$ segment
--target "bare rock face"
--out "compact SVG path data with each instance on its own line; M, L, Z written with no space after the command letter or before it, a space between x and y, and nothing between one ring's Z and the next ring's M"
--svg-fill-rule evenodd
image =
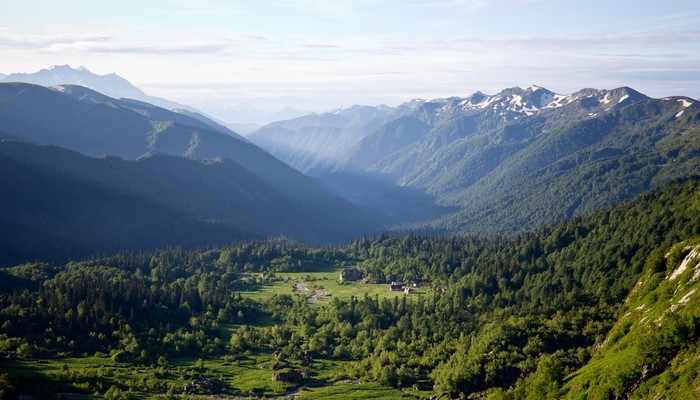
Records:
M289 383L299 383L304 380L309 378L309 370L300 370L290 369L292 370L274 372L271 379L274 381L279 381Z

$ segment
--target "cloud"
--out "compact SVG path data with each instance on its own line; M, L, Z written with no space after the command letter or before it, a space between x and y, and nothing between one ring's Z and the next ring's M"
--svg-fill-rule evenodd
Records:
M82 42L100 43L107 42L113 39L114 35L111 33L89 33L77 35L54 34L50 35L24 34L18 34L10 32L6 30L0 30L0 46L25 49L47 48L54 45L63 45Z
M143 45L110 43L102 44L91 42L74 42L65 44L61 43L51 45L46 49L51 52L63 54L69 52L89 53L136 54L167 55L198 54L217 54L225 52L230 46L226 43L186 43L174 45Z
M384 44L377 47L370 47L352 50L375 55L403 55L411 53L424 54L428 52L477 52L482 55L503 53L512 54L538 54L547 53L550 57L553 50L567 53L583 55L584 50L599 50L606 47L615 48L619 54L638 53L651 57L661 57L667 52L669 47L692 46L700 41L700 30L677 30L673 31L654 31L627 33L607 33L587 35L559 36L524 35L520 36L465 36L433 37L410 41L404 41Z
M262 43L266 41L264 37L256 35L238 34L227 34L223 39L182 42L169 42L135 43L119 40L115 34L95 33L76 35L38 35L16 34L6 31L0 31L0 48L7 47L15 49L36 51L41 50L55 54L77 53L84 54L143 54L164 55L209 54L213 55L225 53L232 47L255 43Z

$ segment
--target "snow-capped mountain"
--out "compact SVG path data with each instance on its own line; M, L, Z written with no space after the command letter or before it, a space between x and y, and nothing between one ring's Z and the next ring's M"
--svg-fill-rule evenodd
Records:
M561 108L571 104L578 104L584 108L597 111L610 111L647 98L640 93L626 87L610 90L584 89L569 95L557 94L539 86L532 86L525 89L518 87L505 89L497 94L493 95L488 95L478 91L467 97L455 97L425 101L415 100L402 106L407 107L430 109L435 116L451 117L459 115L481 115L482 118L496 116L506 122Z
M492 95L477 92L469 96L409 101L397 107L354 107L325 114L311 115L266 126L250 136L251 140L296 168L314 176L336 192L356 202L379 207L390 213L404 213L401 222L405 224L408 218L425 218L424 224L410 225L416 229L429 227L473 233L483 232L485 220L491 232L502 233L529 228L558 219L581 214L629 197L654 185L697 169L700 140L690 139L700 135L700 102L686 97L650 98L628 87L605 90L586 88L571 94L557 94L537 85L526 88L509 88ZM449 213L436 222L433 217L437 211ZM575 187L591 187L582 191Z
M296 118L272 123L257 130L248 135L250 140L302 172L316 174L319 170L332 169L344 169L353 164L352 154L364 151L361 142L379 131L389 134L383 125L403 117L411 117L434 128L449 120L467 117L477 124L476 130L493 129L519 119L541 115L545 115L552 120L592 117L648 98L627 87L611 90L584 89L569 95L557 94L538 86L532 86L525 89L517 87L506 89L491 96L478 91L467 97L454 97L429 100L415 99L392 108L384 105L374 107L358 105L325 113L311 114ZM380 155L382 149L374 149L372 160ZM406 145L411 144L405 134L401 141ZM412 129L403 122L401 129ZM371 165L360 165L361 170Z

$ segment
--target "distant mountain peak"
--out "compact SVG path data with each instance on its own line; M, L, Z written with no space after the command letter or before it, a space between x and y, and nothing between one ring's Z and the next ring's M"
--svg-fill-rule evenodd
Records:
M63 64L65 65L54 65L50 66L47 70L52 71L76 71L92 73L84 66L80 66L77 68L73 68L69 65L67 64Z
M81 66L75 69L68 65L54 65L46 69L42 69L34 73L14 73L9 75L2 79L3 82L25 82L50 87L62 85L80 85L99 92L110 97L117 98L130 98L146 100L147 96L138 88L125 79L115 74L100 75L90 72L85 66Z
M146 103L169 110L183 110L197 115L197 119L204 121L212 128L235 137L241 140L245 140L237 134L207 117L198 110L192 107L174 102L158 97L148 95L124 78L114 73L110 73L103 75L95 74L83 65L73 69L70 65L54 65L33 73L15 73L5 76L0 74L0 83L20 82L43 86L67 93L80 91L81 89L69 87L73 85L81 86L113 99L127 99ZM90 94L90 98L96 98L94 94ZM182 111L177 111L182 114Z

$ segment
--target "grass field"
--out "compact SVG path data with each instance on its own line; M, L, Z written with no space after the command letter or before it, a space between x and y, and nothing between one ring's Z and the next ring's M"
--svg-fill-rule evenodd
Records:
M319 303L335 298L347 300L354 296L361 299L366 292L373 299L376 295L380 299L405 296L403 292L390 292L388 284L377 284L357 282L339 282L339 275L343 267L334 267L325 271L313 272L285 272L275 273L273 278L264 279L259 288L253 291L241 292L241 295L257 300L262 300L275 294L284 294L302 296L308 298L317 290L324 291L330 295ZM419 287L406 297L410 299L426 295L431 296L432 292L427 288ZM309 290L294 290L297 282L303 284Z

